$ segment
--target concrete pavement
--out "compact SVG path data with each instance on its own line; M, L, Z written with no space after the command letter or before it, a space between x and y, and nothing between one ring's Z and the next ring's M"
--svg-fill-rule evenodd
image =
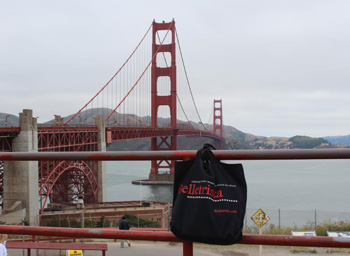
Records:
M131 241L131 247L126 246L126 247L120 249L120 242L108 243L108 250L106 254L108 256L112 256L116 255L121 256L135 256L139 255L146 256L178 256L183 255L183 247L181 243L157 242L153 242ZM221 256L222 254L215 253L210 250L203 248L194 248L194 256ZM96 254L84 254L87 256L98 255Z
M183 256L183 248L181 243L158 242L138 241L131 241L131 247L120 248L120 242L112 242L112 240L101 240L100 242L108 244L108 250L106 256ZM203 244L194 244L194 256L260 256L259 251L259 247L255 245L211 246ZM291 247L263 246L262 255L267 256L291 256L296 254L291 253ZM56 256L60 255L65 256L67 251L49 250L32 250L31 255L34 256ZM313 253L313 248L298 248L298 256L308 256ZM8 252L10 256L26 256L26 251L18 249L9 249ZM350 252L350 249L332 249L332 252L338 256L348 256ZM85 251L83 256L101 256L103 252L99 251ZM328 251L327 253L328 248L317 248L317 255L322 256L329 256Z

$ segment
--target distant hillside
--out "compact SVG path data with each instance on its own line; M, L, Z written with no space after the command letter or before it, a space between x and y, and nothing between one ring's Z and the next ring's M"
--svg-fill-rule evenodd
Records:
M323 138L325 139L331 143L334 144L350 146L350 135L346 135L342 136L328 136Z
M313 138L306 136L294 136L288 140L293 143L293 146L294 148L309 149L321 147L331 147L331 145L326 139L320 138Z
M101 115L103 119L106 119L109 114L113 111L112 109L102 108L97 108L93 109L90 109L83 111L72 119L70 123L76 125L82 125L93 126L94 124L94 117L97 115ZM113 126L115 122L119 124L118 125L124 126L128 126L147 125L148 123L144 120L138 116L129 114L125 115L115 112L111 117L109 123L108 121L108 125ZM71 115L62 118L64 123L70 119L75 114L71 114ZM49 121L44 123L42 124L44 125L51 125L55 120L53 119Z
M6 116L7 118L7 125L8 127L15 126L19 126L19 117L17 116L5 113L0 113L0 127L5 127L6 125Z
M292 149L296 148L303 149L319 148L324 147L334 147L329 142L322 138L313 138L306 136L295 136L290 138L284 137L272 137L256 136L248 133L244 133L230 126L225 126L225 149Z
M224 126L224 136L225 140L224 149L282 149L305 148L319 148L346 147L350 146L350 135L344 136L332 136L321 138L313 138L306 136L295 136L290 138L282 137L270 137L258 136L243 132L231 126ZM133 115L115 113L107 125L113 126L116 123L122 126L142 126L149 125L151 120L150 116L140 117ZM151 150L150 139L139 139L114 142L106 148L111 151L118 150L118 151L127 150ZM111 109L91 109L78 114L72 121L74 125L94 125L93 117L99 112L105 119L112 110ZM201 147L205 143L213 143L213 139L202 137L178 137L178 149L182 149L195 150ZM213 129L212 125L193 122L189 123L178 119L177 124L178 128L187 129L195 128L196 129L205 129L209 131ZM8 126L18 126L19 117L12 115L8 115ZM158 125L161 127L168 127L170 123L170 118L158 118ZM5 126L6 113L0 113L0 128ZM51 120L43 124L39 124L39 126L51 126L55 121ZM71 116L64 117L64 121L68 120Z

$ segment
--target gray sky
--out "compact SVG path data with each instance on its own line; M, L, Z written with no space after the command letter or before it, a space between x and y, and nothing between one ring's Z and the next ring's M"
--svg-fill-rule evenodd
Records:
M350 134L350 74L349 70L350 52L350 0L285 0L175 1L107 1L75 0L71 1L53 0L48 1L0 0L0 85L1 91L0 112L18 114L24 108L33 109L40 122L52 119L54 114L66 115L76 112L109 80L133 50L154 19L158 22L175 20L193 92L203 120L208 120L214 98L223 100L224 124L233 126L245 132L267 136L288 136L299 135L318 136Z

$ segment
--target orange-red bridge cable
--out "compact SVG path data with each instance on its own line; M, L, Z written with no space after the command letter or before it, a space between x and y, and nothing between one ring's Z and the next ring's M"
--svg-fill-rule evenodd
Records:
M152 62L157 55L160 49L160 47L158 47L158 48L151 60L141 75L133 86L124 97L122 100L114 110L106 117L105 121L107 121L110 117L119 107L125 100L130 94L139 82L143 76L146 72L149 67L152 63ZM173 23L171 23L163 40L160 45L161 46L165 40L171 28L172 25L173 27Z
M195 108L200 121L204 129L208 131L204 125L199 114L198 108L197 107L195 101L190 84L189 79L187 73L187 72L184 61L180 44L176 28L175 29L176 37L179 48L179 50L183 66L187 82L190 92Z
M106 88L109 84L118 74L124 67L134 54L141 44L146 36L149 32L152 27L153 24L151 24L151 25L143 37L140 42L135 49L124 63L114 75L106 84L107 85L103 86L101 90L87 103L74 115L63 125L66 125L73 119L89 104Z

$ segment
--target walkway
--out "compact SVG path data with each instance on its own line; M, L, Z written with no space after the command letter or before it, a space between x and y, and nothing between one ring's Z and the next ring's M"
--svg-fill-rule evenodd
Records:
M182 244L163 242L131 241L131 247L120 248L120 242L111 242L109 239L108 243L108 250L106 254L108 256L166 256L179 256L183 255ZM194 256L259 256L259 247L257 246L240 245L228 246L210 246L203 244L196 244L194 247ZM299 252L292 254L289 247L281 247L263 246L262 256L267 256L309 256L313 254L313 248L305 248L299 247L295 249ZM32 256L39 256L43 255L48 256L58 256L60 251L46 251L40 250L39 254L37 255L35 250L32 250ZM339 256L349 256L350 249L332 249L334 255ZM9 256L23 256L22 250L9 249ZM327 248L317 248L317 253L314 255L325 256L332 255L327 253ZM102 252L96 251L86 251L83 256L100 256ZM66 256L65 251L61 251L61 256Z

